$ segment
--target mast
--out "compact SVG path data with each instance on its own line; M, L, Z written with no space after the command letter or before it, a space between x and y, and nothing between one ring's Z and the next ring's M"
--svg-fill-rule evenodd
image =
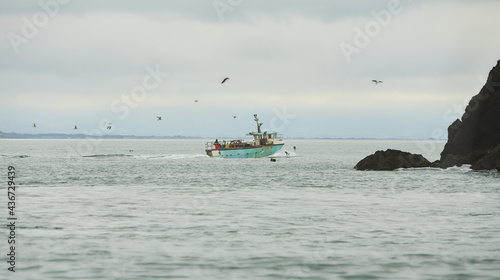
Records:
M261 133L261 129L260 127L264 124L262 123L257 122L259 121L259 120L256 113L255 115L254 113L254 119L256 122L257 123L258 133Z

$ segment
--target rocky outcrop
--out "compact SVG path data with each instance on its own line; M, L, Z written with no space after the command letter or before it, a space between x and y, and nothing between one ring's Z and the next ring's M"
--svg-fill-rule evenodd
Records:
M490 72L486 83L479 93L472 98L466 108L461 120L457 120L448 127L448 140L442 152L439 162L441 167L459 166L465 164L471 164L471 168L476 170L493 169L500 171L500 59L496 65Z
M470 164L473 170L496 170L500 172L500 59L490 72L486 83L479 93L471 99L461 119L458 119L448 127L448 140L442 152L439 160L431 163L421 155L394 150L378 151L362 160L354 167L359 170L392 170L400 168L423 167L436 167L447 168L453 166L460 166L464 164Z
M360 170L393 170L401 168L431 167L432 164L420 154L413 154L396 150L389 149L385 151L378 151L373 154L366 157L362 160L356 164L355 169Z

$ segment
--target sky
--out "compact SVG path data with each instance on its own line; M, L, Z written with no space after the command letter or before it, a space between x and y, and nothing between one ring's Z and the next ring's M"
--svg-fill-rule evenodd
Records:
M500 58L500 1L473 0L465 1L360 0L356 1L302 0L148 0L143 1L55 0L25 1L0 2L0 131L22 133L79 133L105 135L240 137L257 128L252 116L257 113L264 129L278 131L288 137L447 139L447 126L463 114L466 104L483 86L490 70ZM220 84L226 76L230 80Z

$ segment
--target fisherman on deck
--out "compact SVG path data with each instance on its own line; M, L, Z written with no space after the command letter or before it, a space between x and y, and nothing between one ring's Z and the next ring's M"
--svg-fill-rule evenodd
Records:
M217 138L214 143L215 149L219 149L219 143Z

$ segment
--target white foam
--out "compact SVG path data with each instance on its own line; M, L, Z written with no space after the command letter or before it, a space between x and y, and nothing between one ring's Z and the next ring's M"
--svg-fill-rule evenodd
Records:
M168 155L135 155L134 158L149 160L170 160L189 159L207 157L209 157L205 154L172 154Z
M470 164L465 164L461 166L453 166L445 169L445 170L459 172L468 172L472 171L471 166Z

